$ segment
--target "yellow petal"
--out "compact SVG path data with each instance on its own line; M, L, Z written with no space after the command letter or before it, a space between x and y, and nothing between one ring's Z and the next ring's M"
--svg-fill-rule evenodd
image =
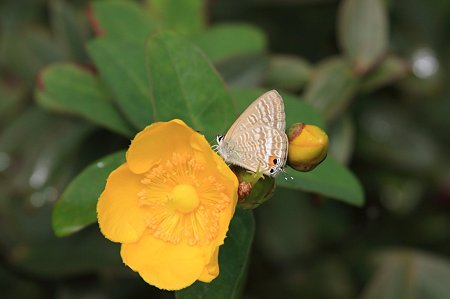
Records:
M206 265L202 273L198 279L198 280L209 283L219 275L219 268L218 257L219 251L219 247L218 245L211 256L210 262Z
M144 235L138 242L134 243L123 244L121 250L121 255L123 260L129 267L138 272L145 281L161 289L172 290L178 290L187 287L196 281L202 273L206 263L205 258L204 247L193 246L189 246L185 244L176 244L176 245L159 240L150 235Z
M170 158L173 152L179 151L186 152L190 149L187 145L192 134L197 133L179 120L173 120L169 122L161 122L152 124L136 135L129 148L126 155L127 161L131 170L135 173L142 173L146 171L159 161Z
M232 172L228 166L220 156L211 149L211 147L203 135L199 134L192 134L190 141L190 146L194 149L196 156L196 160L209 166L209 169L215 171L213 172L218 173L235 185L234 189L237 189L238 181L236 175Z
M142 190L142 185L140 181L141 176L135 174L130 171L127 164L125 163L111 173L108 178L104 192L101 195L97 204L97 215L100 228L105 237L115 242L133 242L139 239L146 227L144 220L144 211L138 205L138 199L137 194Z

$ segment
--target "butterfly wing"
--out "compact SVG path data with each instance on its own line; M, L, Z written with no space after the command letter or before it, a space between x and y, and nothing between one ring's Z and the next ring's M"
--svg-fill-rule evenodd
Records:
M225 135L225 139L233 138L233 135L240 134L249 128L258 125L266 126L274 128L284 133L286 127L284 105L282 98L276 90L271 90L262 95L253 102L238 118L233 124Z
M275 176L284 167L287 157L287 149L288 141L285 132L285 119L284 104L281 97L276 90L272 90L264 94L257 99L241 114L228 131L219 147L219 152L228 163L235 164L255 172L262 171L267 175Z
M285 133L275 128L267 126L256 125L239 134L235 134L232 139L227 139L223 141L228 154L226 161L229 163L241 166L254 172L261 171L265 174L271 176L275 176L284 166L286 162L288 141Z

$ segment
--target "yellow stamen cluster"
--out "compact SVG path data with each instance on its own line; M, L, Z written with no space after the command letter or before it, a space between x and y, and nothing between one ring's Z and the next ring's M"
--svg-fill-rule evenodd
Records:
M161 163L147 172L141 181L143 188L137 195L138 203L146 212L147 232L157 238L161 240L175 244L185 242L190 245L206 245L216 238L219 228L220 212L231 203L229 198L222 193L224 187L214 176L201 174L205 168L187 153L173 153L172 158L163 164Z

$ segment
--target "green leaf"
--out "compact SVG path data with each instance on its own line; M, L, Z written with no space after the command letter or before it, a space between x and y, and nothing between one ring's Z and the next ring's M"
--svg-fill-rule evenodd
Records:
M56 125L58 116L43 109L35 105L30 105L24 110L3 129L0 134L0 151L10 155L21 149L31 147L36 143L36 137L46 133L52 130L52 126ZM34 147L32 151L36 151ZM30 124L34 124L31 127Z
M376 89L392 83L404 77L408 74L409 70L409 66L407 61L398 57L392 55L385 58L381 64L380 64L373 70L364 77L360 85L359 89L366 93L370 93Z
M173 30L180 34L187 35L195 33L201 30L204 26L205 22L204 18L205 12L204 10L205 0L186 0L182 1L176 0L147 0L148 9L153 18L161 24L163 28Z
M292 180L285 180L282 176L278 176L277 182L280 186L307 191L314 192L350 203L359 206L363 204L364 198L362 187L356 177L346 168L338 163L330 157L329 157L311 172L298 172L289 168L287 169L288 175L295 178ZM287 124L292 124L298 122L316 125L323 128L324 126L320 116L306 103L289 94L281 93L285 106ZM263 94L265 90L255 89L232 89L232 94L235 99L239 111L243 111L252 102L259 96Z
M319 64L314 71L313 77L306 89L305 94L305 100L318 110L321 111L326 120L329 121L333 120L341 114L346 109L356 92L359 82L358 78L353 72L348 64L342 58L332 58L324 61Z
M219 263L220 271L219 276L210 283L204 283L198 281L191 286L175 293L177 299L182 299L201 298L206 299L210 298L219 299L227 299L240 298L241 290L244 282L248 260L254 233L254 220L252 212L248 210L244 210L237 208L234 216L231 222L224 245L220 248L219 255Z
M125 162L125 151L120 151L100 159L89 166L78 175L70 184L66 189L57 203L53 211L52 220L53 230L57 236L66 236L78 231L90 224L96 222L96 205L99 197L105 186L107 178L112 171Z
M310 77L311 73L311 67L309 63L301 57L282 55L276 55L270 57L269 65L265 82L269 86L276 88L279 88L291 91L298 91L306 84Z
M328 152L328 154L336 159L340 163L345 165L349 163L354 151L355 137L355 126L350 116L346 115L337 120L329 127L328 132L330 142Z
M93 59L100 73L100 77L104 80L114 95L114 100L127 118L138 130L142 129L153 121L152 114L152 106L148 92L148 84L146 77L144 50L144 46L139 46L135 43L105 38L98 38L88 43L88 52Z
M36 97L39 104L47 108L80 116L94 123L112 130L126 136L132 136L133 132L110 100L107 92L102 85L99 79L91 72L78 66L71 64L53 64L42 71L40 75L40 85L36 90Z
M338 40L341 47L346 56L353 62L355 70L361 74L367 72L381 57L386 52L388 45L388 23L387 12L384 0L346 0L341 2L338 18Z
M241 56L237 56L220 62L215 65L217 69L229 87L254 87L262 84L264 80L264 75L268 66L268 60L266 55L262 54L252 54Z
M16 119L18 113L23 111L22 110L25 105L25 95L28 90L24 85L20 84L16 84L14 85L10 84L5 80L1 80L0 83L0 126L3 125L8 124L10 120Z
M78 123L66 120L55 123L57 127L52 128L51 131L43 132L42 136L37 135L33 136L33 150L39 153L32 160L32 167L29 174L24 177L30 187L37 190L50 184L51 180L59 174L61 177L61 172L57 173L59 169L67 170L70 166L68 161L73 161L78 150L82 143L92 131L92 126L85 123ZM41 142L41 148L38 147ZM24 155L31 156L30 154Z
M146 14L141 7L130 1L124 1L111 0L107 1L94 1L92 4L92 8L89 13L91 24L98 35L105 35L113 39L140 43L138 44L143 45L149 33L155 30L156 26L150 16Z
M256 27L244 24L220 24L212 27L192 37L192 41L200 47L215 64L237 56L245 56L251 54L260 54L265 51L267 43L264 33Z
M352 205L361 206L364 202L364 194L361 184L351 171L337 162L331 157L327 157L322 163L313 170L309 172L299 172L290 168L286 168L287 178L285 178L281 175L277 177L277 182L279 186L317 193L326 196L339 200ZM288 178L292 175L293 179Z
M287 128L291 124L302 122L308 124L312 124L324 128L324 124L320 116L311 106L295 96L285 92L281 92L285 107ZM260 96L268 90L257 88L252 88L250 89L232 89L231 92L234 98L239 112L243 112L250 104ZM228 125L231 126L231 123Z
M152 98L155 109L155 116L157 120L165 121L175 118L179 118L185 121L193 128L200 131L207 136L208 140L226 128L226 124L234 117L234 108L230 97L226 91L223 81L202 52L194 45L180 37L169 33L158 33L149 39L147 43L147 68Z
M81 14L80 10L76 9L72 4L66 1L51 1L49 4L52 30L55 36L55 40L64 47L64 49L70 53L73 60L86 62L87 58L87 54L84 46L89 36L88 24L85 16Z
M18 38L11 40L11 43L17 46L11 51L15 51L10 58L9 56L7 61L11 66L26 82L28 86L34 86L37 74L43 68L52 63L70 60L67 54L61 46L55 43L52 35L45 29L34 26L23 32L23 34Z
M450 280L450 261L447 259L411 249L393 249L378 253L375 258L378 266L377 272L370 283L363 292L361 299L386 299L409 298L422 298L433 299L450 298L450 288L448 284Z

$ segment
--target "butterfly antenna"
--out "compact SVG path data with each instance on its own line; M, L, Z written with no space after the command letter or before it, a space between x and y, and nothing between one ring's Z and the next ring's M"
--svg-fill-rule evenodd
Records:
M284 168L283 169L282 167L281 172L285 180L288 181L288 178L289 176L291 180L295 179L293 177L288 175Z

